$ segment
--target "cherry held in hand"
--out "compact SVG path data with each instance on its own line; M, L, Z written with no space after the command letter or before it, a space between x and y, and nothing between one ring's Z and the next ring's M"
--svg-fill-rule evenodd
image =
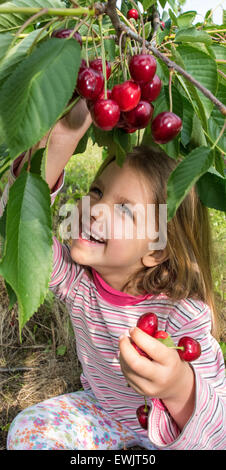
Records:
M148 429L148 416L150 409L150 407L147 403L145 398L145 405L142 405L137 408L136 413L138 420L140 424L143 429Z
M179 355L180 355L181 359L188 362L193 361L199 358L201 354L201 347L199 342L191 337L186 336L181 338L180 339L178 343L178 348L177 350ZM180 348L182 348L183 349L178 349Z
M158 319L156 314L152 313L146 313L142 315L141 315L138 320L136 326L149 335L153 337L156 332L158 327Z

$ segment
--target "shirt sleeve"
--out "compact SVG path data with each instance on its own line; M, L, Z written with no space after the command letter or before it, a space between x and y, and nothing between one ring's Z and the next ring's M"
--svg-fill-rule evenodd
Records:
M148 421L148 435L151 442L154 446L160 449L179 450L224 450L226 446L226 391L225 368L223 355L219 344L211 334L211 315L209 307L206 305L202 311L189 322L182 327L172 338L176 344L182 336L189 336L199 341L202 349L201 356L190 364L194 372L195 380L195 405L192 415L182 430L180 430L161 400L153 400L153 404L150 411Z

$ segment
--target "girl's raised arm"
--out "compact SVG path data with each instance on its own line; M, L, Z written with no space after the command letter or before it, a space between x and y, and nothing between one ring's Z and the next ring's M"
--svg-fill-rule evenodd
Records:
M49 143L46 173L46 180L51 190L54 186L63 170L73 153L81 139L91 124L92 120L84 99L79 99L79 100L67 115L66 115L56 123L51 134ZM45 147L48 139L49 131L32 149L32 154L39 148ZM27 151L16 171L16 176L18 176L24 164L28 159L29 151Z

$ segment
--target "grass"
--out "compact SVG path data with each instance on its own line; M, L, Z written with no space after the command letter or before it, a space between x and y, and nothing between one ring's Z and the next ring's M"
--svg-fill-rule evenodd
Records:
M24 327L22 334L22 345L19 340L17 314L17 304L10 312L8 306L8 299L3 280L0 277L0 365L5 371L1 372L0 387L0 450L5 449L7 432L10 424L19 411L33 404L54 396L75 391L81 388L80 378L81 368L75 352L75 340L69 316L65 305L56 299L50 290L44 303ZM102 161L102 150L97 145L93 146L90 141L86 153L72 158L66 168L65 186L57 197L52 210L53 216L54 234L58 236L59 216L59 207L66 202L75 202L78 196L86 194L90 184ZM216 261L213 273L215 290L219 308L220 336L222 350L226 353L225 288L225 278L224 274L225 266L225 213L210 209L210 217L213 234ZM0 188L0 193L7 180L6 176Z

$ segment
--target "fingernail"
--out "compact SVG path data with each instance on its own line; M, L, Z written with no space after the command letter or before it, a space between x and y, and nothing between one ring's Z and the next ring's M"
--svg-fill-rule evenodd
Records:
M123 333L121 336L120 334L119 340L123 339L125 336Z
M135 327L131 328L130 328L129 332L130 334L134 332L135 328Z

